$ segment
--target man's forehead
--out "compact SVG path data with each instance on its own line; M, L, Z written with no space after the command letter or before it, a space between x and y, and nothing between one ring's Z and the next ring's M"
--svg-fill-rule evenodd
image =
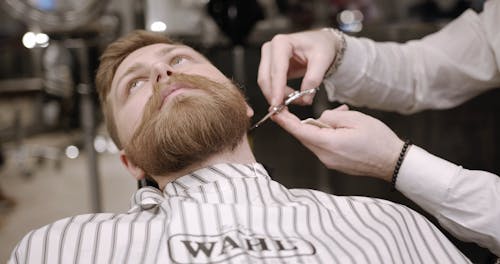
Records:
M162 56L167 55L172 52L179 49L185 49L195 53L199 53L191 48L185 45L178 44L156 43L158 44L153 44L142 47L132 52L128 55L125 58L118 67L114 77L119 77L119 75L124 73L131 64L150 61L150 59L155 58Z

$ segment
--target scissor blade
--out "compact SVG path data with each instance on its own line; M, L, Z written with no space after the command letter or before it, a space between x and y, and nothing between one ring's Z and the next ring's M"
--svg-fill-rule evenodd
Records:
M272 111L267 114L260 120L254 125L248 130L252 130L258 127L264 122L277 112L277 111L274 110Z
M280 112L281 110L297 99L307 94L312 94L316 93L319 89L317 86L316 88L314 88L302 91L295 91L287 96L287 98L284 102L283 104L277 106L254 125L248 130L250 131L258 127L273 115Z

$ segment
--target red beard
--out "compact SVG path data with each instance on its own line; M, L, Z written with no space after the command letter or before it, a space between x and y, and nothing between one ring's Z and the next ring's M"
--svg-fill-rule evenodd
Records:
M176 74L171 76L167 84L180 84L202 91L197 93L179 94L163 105L163 98L160 94L163 87L155 86L153 94L146 105L141 123L133 135L129 143L125 147L126 154L131 161L149 175L161 175L179 171L191 165L203 161L214 154L233 149L238 145L248 129L251 121L246 114L246 104L244 96L233 83L221 84L201 76L193 75Z

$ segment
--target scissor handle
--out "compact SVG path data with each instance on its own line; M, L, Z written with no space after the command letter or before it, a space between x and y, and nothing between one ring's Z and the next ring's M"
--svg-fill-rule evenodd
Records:
M299 91L295 91L291 93L286 97L288 98L284 101L284 105L286 106L288 105L295 100L301 97L301 92Z
M297 90L291 93L287 96L287 98L284 103L285 106L289 105L290 103L303 96L307 94L311 94L315 93L320 89L316 87L317 88L308 89L303 91L299 91Z

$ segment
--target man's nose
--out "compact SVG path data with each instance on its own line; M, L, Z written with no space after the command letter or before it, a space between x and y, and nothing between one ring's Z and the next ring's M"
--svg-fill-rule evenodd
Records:
M161 62L158 62L154 64L153 65L151 72L151 81L152 79L154 83L162 82L166 82L168 79L173 73L173 69L169 64Z

